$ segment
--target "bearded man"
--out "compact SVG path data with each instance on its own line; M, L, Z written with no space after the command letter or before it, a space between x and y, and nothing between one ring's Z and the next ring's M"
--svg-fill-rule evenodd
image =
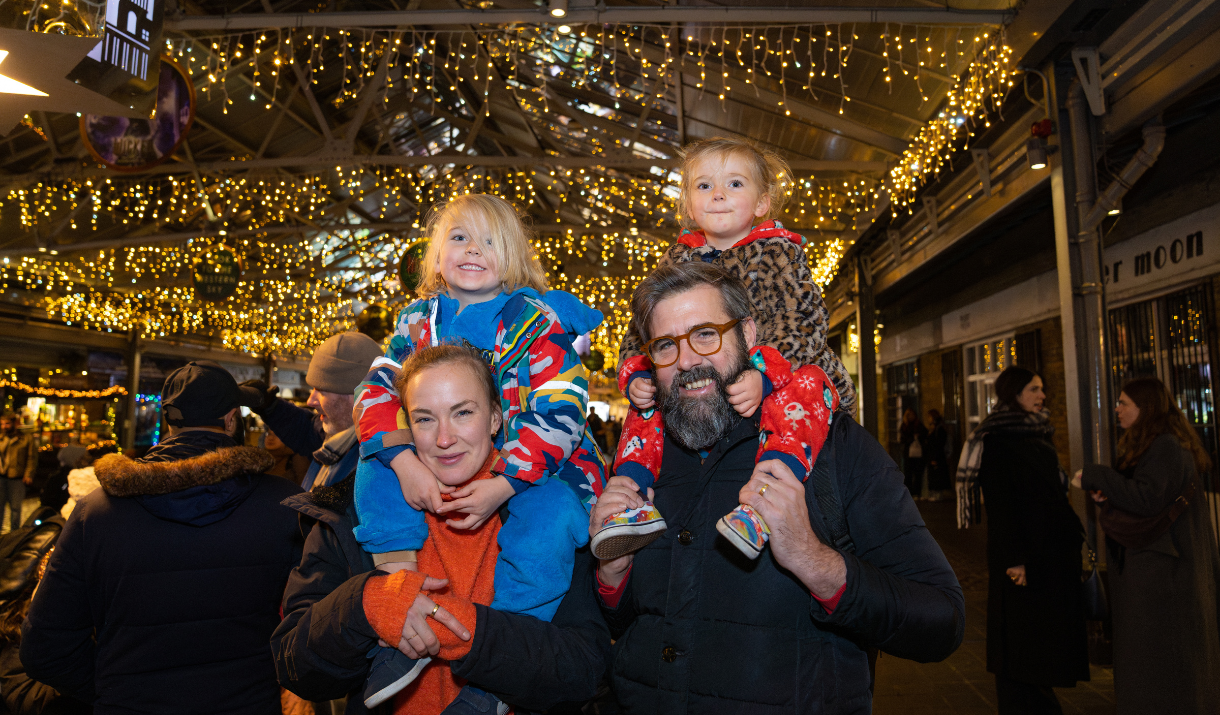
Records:
M591 514L591 533L610 515L642 506L647 495L666 516L667 533L635 554L599 563L597 579L603 613L616 640L612 685L624 713L866 713L871 711L870 649L924 662L945 659L960 644L965 626L962 590L940 549L927 531L897 469L880 445L845 413L836 413L812 472L823 470L838 499L829 500L779 459L755 463L760 436L757 416L742 418L728 401L727 387L751 367L746 352L755 345L756 329L745 285L710 263L693 262L662 266L640 284L632 300L633 320L644 341L667 336L680 346L676 363L656 369L658 404L665 426L664 454L655 489L642 496L630 478L613 476ZM756 509L770 529L770 546L753 562L717 533L717 521L740 503ZM698 328L723 326L737 319L736 327L722 331L720 350L705 355L693 350L685 337ZM832 539L833 526L846 520L846 536Z

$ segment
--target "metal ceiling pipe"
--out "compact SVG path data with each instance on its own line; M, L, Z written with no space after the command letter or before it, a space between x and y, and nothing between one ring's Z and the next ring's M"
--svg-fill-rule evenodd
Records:
M759 24L774 23L820 24L891 23L918 25L1003 25L1015 15L1012 11L966 10L930 8L723 7L703 6L669 7L612 6L600 8L569 8L562 21L569 25L593 24L724 23ZM436 27L523 23L528 24L546 24L556 22L544 7L539 9L429 10L308 13L247 13L232 15L188 15L165 19L164 30L171 32L248 30L282 28Z
M1158 117L1144 125L1142 132L1144 143L1107 189L1103 192L1086 218L1081 230L1092 230L1098 227L1110 209L1120 205L1121 200L1131 187L1157 160L1164 146L1166 130Z
M1078 273L1072 276L1072 292L1077 299L1073 301L1077 333L1080 397L1083 402L1080 418L1092 429L1081 429L1087 435L1085 464L1112 464L1114 424L1111 408L1108 343L1106 333L1106 316L1100 235L1096 229L1088 230L1083 228L1087 216L1092 209L1096 193L1095 162L1090 121L1091 117L1083 87L1078 79L1072 79L1067 100L1076 189L1077 231L1072 247L1077 255Z
M1072 276L1072 292L1078 299L1073 301L1077 338L1082 407L1082 432L1088 435L1085 463L1106 464L1112 463L1115 433L1107 333L1108 318L1103 275L1103 250L1099 228L1102 218L1157 159L1164 145L1165 129L1157 122L1144 127L1144 145L1104 193L1101 200L1097 200L1096 165L1093 147L1092 118L1080 79L1073 79L1068 92L1067 103L1076 190L1077 230L1073 244L1079 273Z

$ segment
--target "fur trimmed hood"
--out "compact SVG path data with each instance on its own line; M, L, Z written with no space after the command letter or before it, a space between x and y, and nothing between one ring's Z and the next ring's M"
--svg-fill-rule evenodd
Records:
M138 462L119 454L106 455L95 463L95 473L105 492L111 496L124 497L163 495L194 487L213 485L240 475L260 474L275 464L275 458L262 448L241 446L224 448L185 459L165 462Z

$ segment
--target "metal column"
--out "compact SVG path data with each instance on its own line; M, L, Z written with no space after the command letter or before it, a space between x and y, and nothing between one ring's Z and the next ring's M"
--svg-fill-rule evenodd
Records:
M136 427L137 396L139 391L142 356L138 330L133 327L130 337L126 363L127 375L125 387L127 394L123 403L123 423L121 447L123 451L130 451L134 446Z
M875 437L879 436L878 395L878 386L876 370L876 346L873 339L876 323L875 306L872 283L872 275L865 256L861 253L856 256L856 277L857 289L856 302L857 310L856 321L859 340L859 362L858 366L859 382L857 389L857 406L862 424L869 433Z

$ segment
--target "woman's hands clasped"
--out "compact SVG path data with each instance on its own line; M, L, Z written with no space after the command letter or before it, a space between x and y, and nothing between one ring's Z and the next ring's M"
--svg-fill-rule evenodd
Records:
M455 616L439 606L426 595L423 591L436 591L448 587L448 580L426 577L419 594L410 608L403 626L402 637L395 647L410 658L417 659L427 656L435 656L439 651L440 643L431 626L427 623L427 619L431 618L450 630L455 636L465 641L470 639L471 634ZM384 647L390 645L383 641L378 642Z

